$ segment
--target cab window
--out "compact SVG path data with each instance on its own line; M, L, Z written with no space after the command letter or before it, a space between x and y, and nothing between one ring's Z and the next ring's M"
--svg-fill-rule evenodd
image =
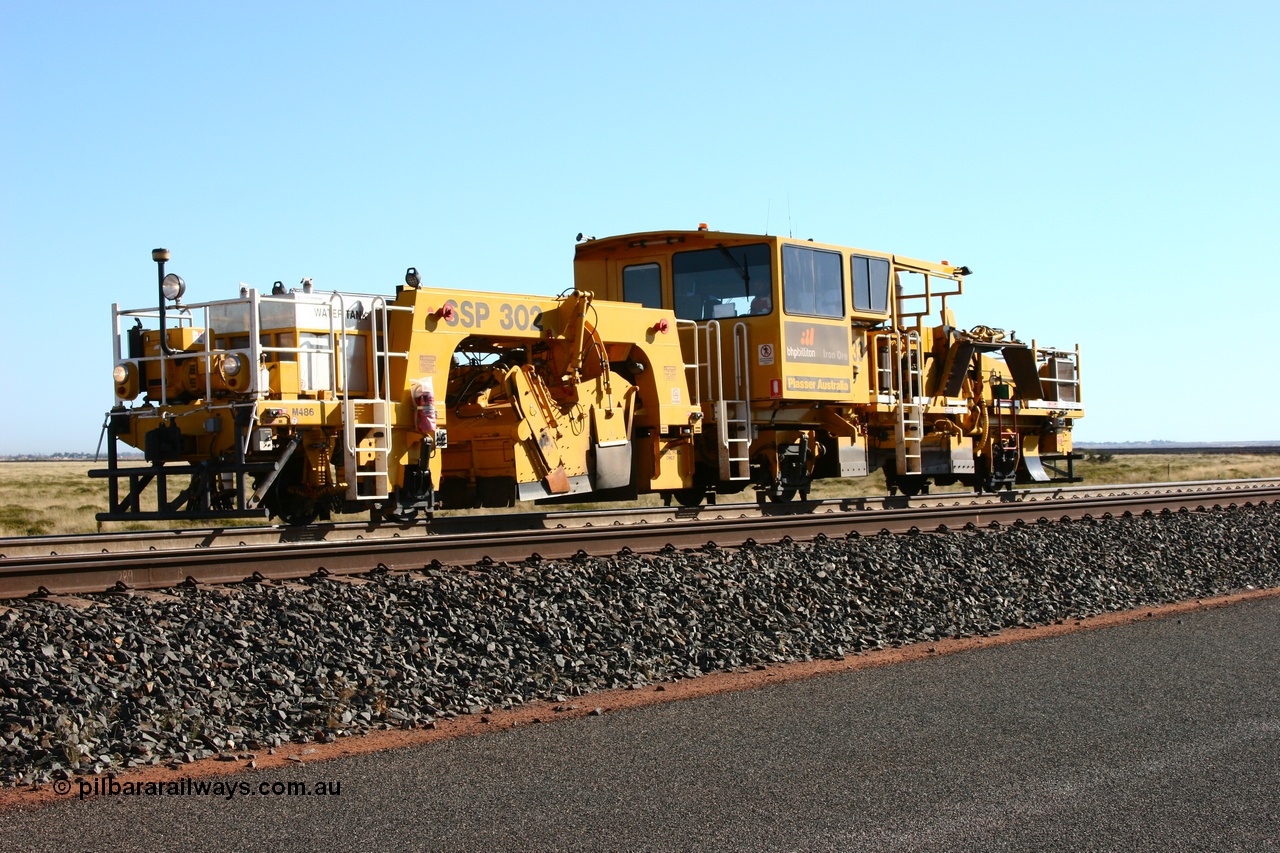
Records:
M725 247L676 253L672 259L672 272L675 295L675 313L680 319L703 320L765 314L772 312L772 277L770 251L768 244L752 244L744 246Z
M649 308L662 308L662 303L660 267L656 262L625 267L623 271L623 301L637 303Z
M888 309L888 293L890 270L890 264L886 259L855 256L850 258L853 302L854 310L863 312L886 313Z
M844 286L840 253L832 251L788 244L783 246L783 276L784 308L788 314L795 314L839 318L844 316Z

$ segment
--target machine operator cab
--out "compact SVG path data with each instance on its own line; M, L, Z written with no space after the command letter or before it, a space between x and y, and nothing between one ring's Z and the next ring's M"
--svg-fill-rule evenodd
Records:
M787 315L844 321L850 316L875 325L889 318L890 255L853 254L854 250L780 237L712 232L703 228L697 231L650 232L597 240L588 238L578 244L575 260L575 278L578 289L592 290L607 299L673 309L679 318L691 321L766 316L780 306Z
M867 404L884 393L868 363L875 360L876 331L914 323L935 306L931 298L959 294L966 269L899 258L891 255L783 237L714 232L700 230L651 232L578 242L575 258L575 286L608 299L672 309L682 324L682 340L697 338L695 361L701 365L703 398L772 401L803 399L822 403ZM924 295L923 305L911 302ZM896 284L898 299L890 299Z

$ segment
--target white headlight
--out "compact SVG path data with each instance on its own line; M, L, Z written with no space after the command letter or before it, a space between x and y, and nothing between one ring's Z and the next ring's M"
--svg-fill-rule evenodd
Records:
M114 367L113 376L114 382L118 384L123 383L127 380L129 373L127 366L123 364L119 364Z
M162 291L165 298L170 301L177 301L185 293L185 282L180 276L171 273L165 276L161 285Z
M225 376L230 377L236 376L240 371L242 364L240 356L233 354L228 354L223 357L221 368Z

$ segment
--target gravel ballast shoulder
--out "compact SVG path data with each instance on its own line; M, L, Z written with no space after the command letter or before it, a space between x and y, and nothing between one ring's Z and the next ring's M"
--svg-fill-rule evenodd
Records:
M469 572L432 569L409 575L372 575L354 582L320 578L293 584L245 584L215 589L181 588L162 595L96 594L75 605L37 599L9 603L0 616L0 783L27 784L142 765L175 765L216 755L239 756L291 742L325 741L374 729L430 725L435 719L539 700L561 701L594 691L687 677L754 664L828 657L946 637L962 637L1246 589L1280 586L1280 508L1261 505L1192 513L1088 520L1009 528L812 542L474 567Z

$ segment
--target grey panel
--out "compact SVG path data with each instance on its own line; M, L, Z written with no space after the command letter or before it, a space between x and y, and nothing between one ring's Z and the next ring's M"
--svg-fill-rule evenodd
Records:
M569 492L558 494L553 494L543 481L518 484L518 499L524 501L530 501L555 497L563 497L567 494L584 494L593 491L589 478L585 474L568 478Z
M1043 395L1035 357L1033 351L1025 345L1003 346L1002 353L1012 375L1016 388L1017 398L1025 400L1041 399Z
M947 358L942 370L944 384L942 393L946 396L951 397L959 396L965 374L977 349L976 345L967 341L956 341L949 350Z
M1046 482L1050 480L1049 475L1045 472L1039 455L1023 454L1023 463L1034 482Z
M867 475L868 471L867 454L864 446L851 444L851 445L839 447L840 477L862 477Z
M606 445L598 444L594 445L595 470L594 475L594 488L600 490L625 487L631 483L632 463L632 444L628 441L617 441Z

